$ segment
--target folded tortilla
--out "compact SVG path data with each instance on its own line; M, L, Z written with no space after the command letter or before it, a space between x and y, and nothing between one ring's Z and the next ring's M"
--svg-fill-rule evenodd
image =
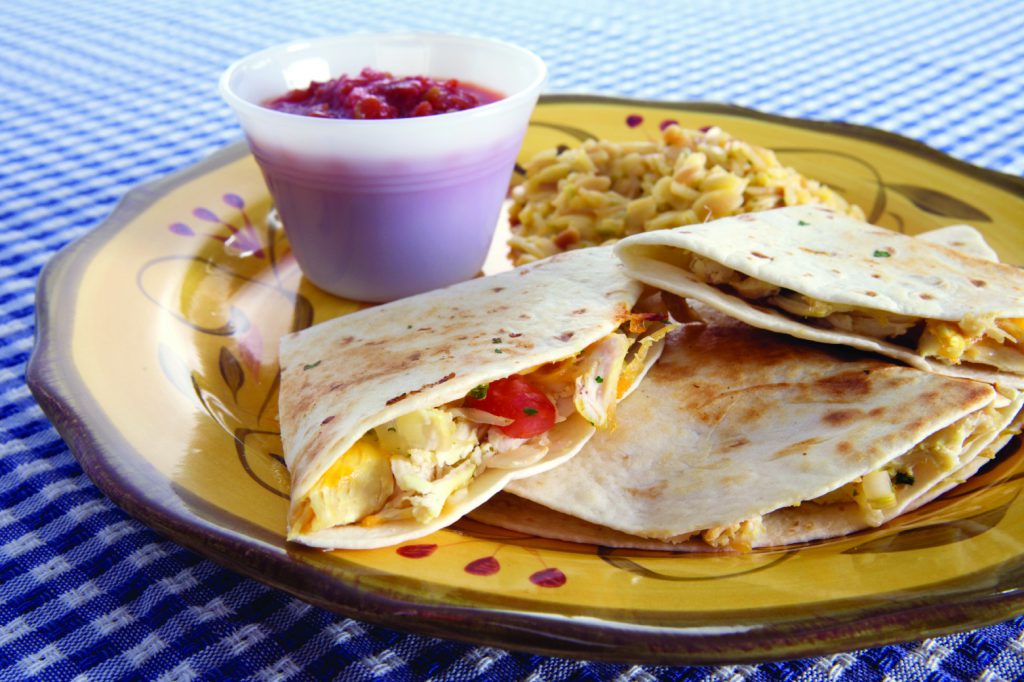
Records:
M818 206L798 206L732 217L698 225L636 235L616 244L616 251L630 274L646 283L687 298L700 300L754 326L818 342L847 345L885 355L927 371L1024 387L1024 270L870 225Z
M641 285L627 277L609 248L568 253L488 278L482 278L351 314L285 337L281 341L280 425L285 459L292 478L288 539L321 548L373 548L402 542L447 526L517 477L542 472L571 458L598 428L612 425L616 402L634 387L660 353L661 339L670 329L656 311L637 312ZM465 403L486 398L489 385L519 374L554 407L555 423L548 430L525 439L508 435L503 430L521 417L498 416ZM525 407L525 416L536 416L538 409Z
M618 406L618 428L593 438L576 457L549 471L509 483L505 491L536 504L524 505L506 495L473 512L474 519L541 536L620 547L681 550L749 549L834 537L883 523L931 499L973 473L1020 430L1023 396L1016 391L892 364L848 348L817 345L751 327L699 303L694 306L705 323L689 324L669 335L662 356L635 392Z

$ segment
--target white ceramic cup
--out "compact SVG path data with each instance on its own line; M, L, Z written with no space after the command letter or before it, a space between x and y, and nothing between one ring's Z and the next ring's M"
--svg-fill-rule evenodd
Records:
M374 302L388 301L465 280L477 274L486 256L523 137L547 73L542 60L525 49L490 39L434 34L356 34L281 45L252 54L231 65L220 78L220 92L237 115L278 210L295 256L305 276L319 287L346 298ZM317 81L358 74L366 66L398 77L419 75L439 79L451 78L503 94L500 100L467 110L422 117L378 120L327 119L280 112L263 106L268 101Z

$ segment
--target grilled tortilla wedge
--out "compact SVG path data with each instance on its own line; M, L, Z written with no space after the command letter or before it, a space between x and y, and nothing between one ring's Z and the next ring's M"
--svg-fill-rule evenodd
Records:
M314 547L362 549L390 545L427 534L448 525L501 489L509 480L551 468L571 457L599 429L612 425L616 402L634 387L660 352L659 339L671 329L657 311L636 311L641 285L627 276L608 248L567 253L492 277L482 278L351 314L285 337L281 341L281 382L279 410L285 460L292 476L288 539Z
M818 206L798 206L727 218L699 225L635 235L618 243L615 249L630 274L648 284L686 298L697 299L751 325L813 341L846 345L883 354L924 370L1024 388L1024 270L966 254L918 237L911 237L863 223Z
M757 329L696 303L704 323L689 324L669 335L663 355L634 393L619 406L619 428L593 438L576 457L549 471L508 483L506 491L542 506L619 533L598 542L651 549L653 539L672 549L746 549L832 537L880 524L928 500L974 472L1020 429L1022 396L1018 391L892 364L849 348L817 345ZM501 520L474 514L474 518L534 534L571 540L587 526L558 523L551 528L523 526L541 513L534 508Z

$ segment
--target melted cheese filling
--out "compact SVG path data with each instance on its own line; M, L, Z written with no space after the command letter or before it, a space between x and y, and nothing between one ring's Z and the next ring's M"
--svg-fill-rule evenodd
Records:
M289 538L341 525L375 526L389 521L413 519L424 524L440 516L446 504L462 499L470 483L488 468L521 468L538 462L548 454L549 444L547 432L528 439L511 438L499 430L503 419L461 408L461 400L440 407L419 409L371 429L338 458L291 511ZM578 413L596 428L613 427L615 404L641 373L650 349L675 327L668 324L641 322L630 316L623 329L595 343L576 356L528 370L531 383L546 394L556 409L556 424Z
M773 306L793 316L812 319L816 325L858 334L913 347L910 332L919 327L921 332L915 348L920 356L956 365L964 361L992 366L1008 372L1024 373L1024 318L998 318L992 315L966 317L958 322L916 318L862 307L821 301L756 279L716 262L692 253L684 253L678 264L702 282L719 288L726 287L745 300Z
M934 483L964 465L963 456L974 451L979 442L1001 443L1003 439L995 438L994 431L1009 420L1010 416L1021 408L1014 393L1014 399L992 404L981 410L969 414L929 436L906 453L892 460L879 469L859 477L835 490L808 501L803 504L827 505L857 503L864 524L875 527L886 521L886 511L897 506L919 480ZM694 534L712 547L748 551L764 533L763 516L756 516L736 524L708 529ZM996 454L991 445L976 456L991 458ZM1007 437L1020 431L1019 425L1010 432L1000 434ZM689 539L683 536L674 540Z

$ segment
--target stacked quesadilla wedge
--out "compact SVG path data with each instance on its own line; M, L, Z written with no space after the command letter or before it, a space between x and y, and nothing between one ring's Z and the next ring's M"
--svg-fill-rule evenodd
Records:
M291 540L321 548L371 548L400 543L446 526L502 489L510 480L553 468L574 455L597 429L612 426L616 402L634 388L661 351L661 339L670 329L663 314L638 309L641 285L627 276L608 248L569 253L492 277L478 279L348 315L284 337L280 345L281 381L279 411L285 460L292 477L288 535Z
M616 244L616 250L631 275L646 283L689 299L697 299L754 326L822 343L841 344L880 353L924 370L1024 388L1024 270L964 254L953 249L863 223L818 206L798 206L727 218L708 223L636 235Z
M740 549L787 544L842 535L882 523L937 496L947 488L971 475L1020 429L1022 396L1017 391L892 364L846 347L818 345L759 330L702 305L693 304L704 323L689 324L670 335L661 358L634 393L619 406L618 428L592 439L576 457L545 473L510 482L506 491L537 504L523 504L507 494L472 515L478 520L538 535L612 546L677 549Z

